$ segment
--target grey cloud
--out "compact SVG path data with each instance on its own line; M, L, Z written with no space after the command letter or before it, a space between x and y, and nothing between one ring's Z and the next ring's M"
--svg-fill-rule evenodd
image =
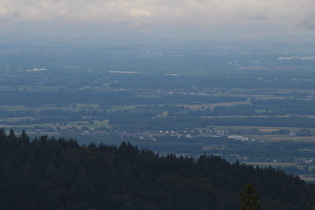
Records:
M228 24L239 24L251 22L274 23L281 23L291 27L302 29L315 29L315 25L314 0L305 0L301 1L291 0L75 0L29 0L25 1L19 0L0 0L0 21L59 21L65 22L78 21L111 23L120 22L124 22L129 24L131 28L153 25L177 25L181 26L189 24L195 24L208 27L213 25Z
M305 29L314 30L315 28L315 11L314 13L315 7L315 1L309 0L305 0L304 4L300 7L298 11L296 11L295 17L292 22L293 22L293 28Z
M6 16L7 12L8 14L8 9L5 7L0 7L0 18Z

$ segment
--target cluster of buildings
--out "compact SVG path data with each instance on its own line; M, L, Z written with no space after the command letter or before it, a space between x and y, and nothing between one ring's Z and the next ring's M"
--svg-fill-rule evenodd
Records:
M41 69L35 68L34 69L30 69L26 71L29 72L35 72L42 71L46 71L46 69L44 68L39 68Z

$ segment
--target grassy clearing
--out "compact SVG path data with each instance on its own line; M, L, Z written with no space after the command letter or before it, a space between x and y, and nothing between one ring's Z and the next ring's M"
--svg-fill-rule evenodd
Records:
M20 85L15 86L7 85L0 86L0 90L11 91L20 91L31 92L48 91L57 91L61 89L61 88L65 88L65 86L45 86L40 83L39 84L35 84L31 86L26 86Z
M123 105L121 106L111 106L111 108L106 110L111 111L115 111L122 110L120 111L125 110L130 110L134 109L138 106L140 105Z
M192 110L208 109L212 110L217 107L228 107L240 105L249 104L249 101L247 100L243 102L232 102L220 103L202 104L173 104L178 107L184 106L182 107L187 108L188 108Z
M5 121L14 123L17 122L27 120L34 120L34 118L28 117L11 117L13 118L9 118L1 119L0 122L1 122Z
M155 118L164 118L168 117L168 112L167 111L163 111L163 113L161 114L157 114Z
M217 130L263 130L274 129L281 130L279 129L288 130L297 131L301 129L302 128L296 127L275 127L259 126L215 126L214 128Z
M269 115L222 115L224 116L220 115L217 115L213 116L201 116L201 118L210 118L208 119L215 118L272 118L270 117L275 118L282 118L286 117L287 118L291 116L289 115L271 115L273 116ZM294 116L296 116L295 114Z
M295 166L298 164L294 162L245 162L246 165L250 165L257 166L257 165L261 167L266 167L270 166L275 167L280 167Z
M4 109L8 111L35 111L37 113L44 110L62 110L67 111L72 110L74 109L70 106L57 106L50 104L52 105L38 106L21 106L23 105L15 106L0 106L0 109Z
M99 127L105 127L109 128L110 127L109 120L101 120L103 121L97 120L89 120L85 121L75 121L67 123L61 124L63 125L57 124L47 124L54 128L59 127L62 129L66 129L69 128L74 127L81 130L83 127L87 127L88 129L92 130Z
M107 127L107 128L111 127L109 123L109 120L102 120L104 121L96 120L88 120L84 121L75 121L67 123L50 123L30 124L25 124L15 125L12 127L22 128L27 128L29 129L39 127L49 128L48 127L55 129L62 129L75 128L80 130L84 127L86 127L92 130L96 128L103 127ZM11 125L0 124L0 127L11 127L13 126Z
M271 138L272 140L277 141L286 141L303 142L310 142L315 143L315 136L291 136L293 137L289 136L287 136L281 137L275 136Z
M24 106L20 105L14 106L0 106L0 109L3 109L7 111L34 111L37 113L44 110L54 110L73 111L80 111L85 109L88 110L97 110L99 109L99 105L97 104L84 104L76 103L76 104L64 106L57 106L53 104L49 104L38 106Z

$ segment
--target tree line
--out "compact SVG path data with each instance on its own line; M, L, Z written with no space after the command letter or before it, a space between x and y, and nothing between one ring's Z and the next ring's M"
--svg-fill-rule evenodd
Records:
M195 209L240 209L240 201L238 195L243 186L251 182L259 194L262 209L304 209L315 206L315 187L304 182L293 176L272 168L262 168L244 165L237 162L231 163L218 156L210 155L202 155L198 159L170 154L162 156L153 151L144 149L141 150L129 143L123 142L118 146L105 145L101 144L80 145L73 139L38 137L31 140L24 131L19 136L11 129L7 135L5 129L0 129L0 209L83 209Z

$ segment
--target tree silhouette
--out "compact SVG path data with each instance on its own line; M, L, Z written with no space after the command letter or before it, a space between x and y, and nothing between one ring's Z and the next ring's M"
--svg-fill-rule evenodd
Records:
M243 188L239 194L240 200L240 206L242 210L259 210L260 208L259 197L253 185L252 184L248 184L244 186L243 187Z

